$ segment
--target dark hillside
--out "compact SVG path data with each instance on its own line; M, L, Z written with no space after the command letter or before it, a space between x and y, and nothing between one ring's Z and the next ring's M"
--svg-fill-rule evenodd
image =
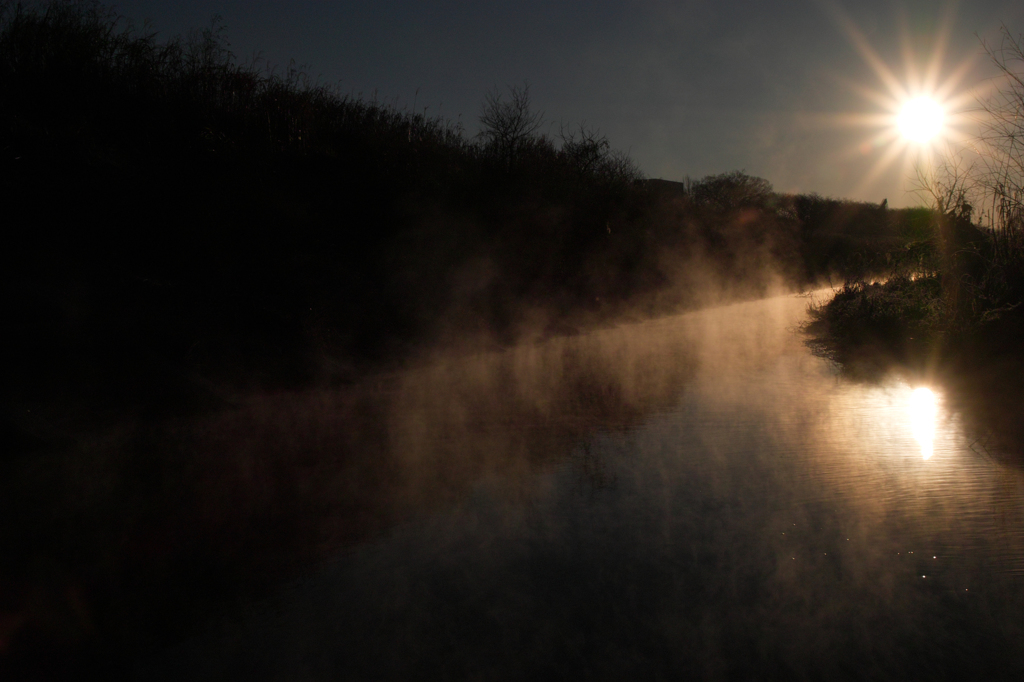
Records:
M361 364L401 357L422 344L500 342L696 305L725 296L754 296L777 284L801 286L862 262L898 213L812 197L779 197L764 180L733 172L695 182L643 181L640 171L595 130L563 130L558 141L537 134L540 116L530 110L528 87L489 95L482 110L486 134L471 142L450 122L376 102L347 97L294 71L281 78L234 62L218 25L184 39L159 44L93 3L56 2L35 10L4 3L0 48L2 171L13 245L5 251L6 304L17 354L39 359L20 368L22 386L37 385L40 370L77 387L75 372L105 376L101 392L133 391L129 384L149 370L240 386L302 383Z

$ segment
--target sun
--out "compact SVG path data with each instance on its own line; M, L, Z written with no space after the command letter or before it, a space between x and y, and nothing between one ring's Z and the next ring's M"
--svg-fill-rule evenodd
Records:
M844 159L871 160L868 169L852 189L854 195L862 194L894 165L902 166L902 176L909 179L919 167L929 167L951 147L970 142L964 128L970 124L968 113L980 94L963 88L963 83L973 71L978 56L969 57L959 63L946 64L946 48L955 23L952 4L944 14L933 36L933 50L931 56L918 54L907 32L903 36L903 68L887 63L850 18L836 5L833 14L846 36L877 78L873 85L848 81L848 86L864 98L869 107L858 113L836 114L835 123L841 126L866 129L867 135L848 149Z
M897 117L897 127L905 140L917 144L927 144L942 134L945 120L945 112L942 106L929 96L920 96L904 102Z

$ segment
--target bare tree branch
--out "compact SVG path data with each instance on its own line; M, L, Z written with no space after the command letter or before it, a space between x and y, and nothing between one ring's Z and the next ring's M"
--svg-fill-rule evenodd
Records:
M507 100L497 89L486 94L479 118L483 127L479 135L484 140L485 148L492 152L507 168L511 166L524 149L534 138L544 123L543 112L531 112L529 86L526 82L521 86L509 86Z

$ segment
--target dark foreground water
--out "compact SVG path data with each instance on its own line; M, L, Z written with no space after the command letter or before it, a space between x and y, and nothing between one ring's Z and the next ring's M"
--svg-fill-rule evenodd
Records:
M206 447L236 458L232 489L214 475L208 497L219 511L254 505L252 491L271 489L278 461L260 453L292 449L307 471L282 505L300 508L302 547L317 548L300 578L221 617L188 640L147 656L135 669L139 680L537 679L542 675L570 679L1024 679L1024 475L951 406L941 386L895 374L880 384L856 383L808 352L795 328L804 318L807 299L784 296L446 362L371 382L354 392L271 396L207 426ZM324 464L324 453L345 452Z

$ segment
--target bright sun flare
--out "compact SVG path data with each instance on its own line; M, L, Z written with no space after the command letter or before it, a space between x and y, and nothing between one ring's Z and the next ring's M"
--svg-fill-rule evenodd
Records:
M902 69L887 63L869 42L865 35L843 11L836 9L834 14L853 46L879 79L874 85L849 82L850 87L874 104L874 112L838 114L834 119L839 125L868 128L868 135L849 147L846 158L872 159L869 167L850 192L855 195L868 191L894 165L902 166L901 175L906 179L912 178L920 165L927 170L948 144L957 144L969 139L962 128L970 122L962 113L975 102L980 93L962 87L962 83L973 73L978 56L970 57L957 64L944 65L949 37L956 23L952 9L945 13L932 37L934 49L930 57L916 52L914 43L906 31L902 37L904 62Z
M907 101L900 110L897 119L897 125L903 137L909 141L919 144L928 143L942 131L945 115L942 107L934 100L929 97L922 96Z

